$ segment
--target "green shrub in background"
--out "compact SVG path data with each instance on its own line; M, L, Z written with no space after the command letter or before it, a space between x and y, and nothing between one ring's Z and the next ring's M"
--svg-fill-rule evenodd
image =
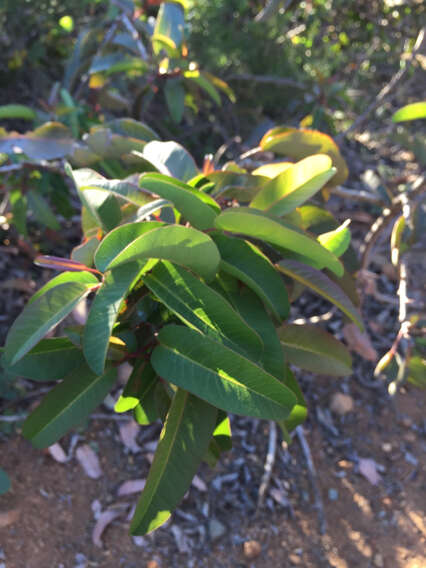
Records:
M142 426L161 419L163 426L146 485L137 505L131 527L132 534L146 534L163 524L184 496L201 461L214 465L222 452L231 447L230 412L278 422L285 437L306 418L306 403L289 365L337 376L351 373L351 359L348 350L330 334L313 325L288 324L290 304L307 288L335 304L362 328L359 313L344 289L352 296L347 260L350 234L346 223L339 227L330 214L307 201L346 172L337 148L327 136L288 129L270 130L260 144L279 155L288 153L289 140L296 163L277 162L251 174L233 162L216 171L207 161L201 173L190 154L177 143L152 141L144 146L144 156L150 156L152 170L120 180L108 179L91 169L68 170L77 187L82 206L83 243L72 251L71 258L39 257L36 263L62 272L37 291L9 331L2 360L5 373L40 381L58 381L23 424L23 434L37 447L49 446L89 415L115 385L117 369L125 361L133 370L116 404L116 412L131 412ZM90 310L85 325L65 327L61 337L44 338L81 302L90 299ZM321 141L323 153L306 156L311 141L315 146Z

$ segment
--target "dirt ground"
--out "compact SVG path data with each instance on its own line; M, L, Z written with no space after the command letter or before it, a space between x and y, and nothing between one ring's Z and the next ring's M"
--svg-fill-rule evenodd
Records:
M314 460L327 526L325 534L320 534L311 481L307 473L305 457L296 439L289 448L279 447L267 497L262 509L256 512L256 503L268 438L268 424L235 418L233 428L236 442L234 448L214 471L203 467L198 476L207 484L207 491L193 488L168 526L143 539L132 539L127 532L129 523L124 516L113 522L104 532L102 549L93 545L94 512L125 500L117 498L117 486L129 479L142 478L147 474L150 443L158 431L155 426L144 430L140 453L130 454L118 440L117 424L113 421L96 420L80 436L96 450L100 458L103 474L98 481L87 477L75 459L65 464L54 461L50 455L36 450L18 435L2 441L0 447L3 467L13 475L13 490L0 498L0 566L8 568L69 568L88 566L107 568L165 567L283 567L290 566L351 568L372 566L379 567L422 568L426 566L425 479L426 465L425 420L426 401L423 393L411 388L403 389L392 404L378 390L370 390L354 381L340 382L326 378L316 378L316 405L328 418L320 423L312 416L305 429ZM328 412L331 397L347 385L355 404L353 411L341 418ZM376 486L360 474L359 466L361 458L373 458L381 476ZM256 541L252 548L257 557L250 560L248 541ZM6 513L11 524L2 527Z

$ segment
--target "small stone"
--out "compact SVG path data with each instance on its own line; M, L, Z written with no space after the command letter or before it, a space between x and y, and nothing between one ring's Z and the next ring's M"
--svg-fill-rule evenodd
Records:
M295 566L300 565L302 561L300 556L297 554L293 553L289 555L289 559L292 565Z
M408 417L403 417L401 421L404 427L408 428L412 428L411 427L413 423L412 419Z
M416 441L416 437L414 433L410 431L410 432L405 433L403 437L404 437L404 440L410 443L414 443Z
M250 540L252 541L248 541L244 542L243 547L243 551L245 558L251 560L258 557L261 552L261 546L259 542L255 540Z
M225 532L225 526L217 520L215 519L211 519L209 523L209 533L212 540L216 540L220 538Z
M328 497L330 501L335 501L337 500L339 495L338 490L334 489L335 488L330 488L328 491Z
M374 564L377 568L383 568L384 566L384 561L383 557L380 553L376 553L373 560Z
M354 407L354 402L351 396L346 394L340 393L335 393L332 397L330 405L331 410L338 415L343 416L352 411Z
M392 450L393 449L391 444L389 443L383 443L382 446L382 450L386 453L390 453Z
M160 568L160 564L156 561L154 560L150 560L152 561L148 561L146 568Z

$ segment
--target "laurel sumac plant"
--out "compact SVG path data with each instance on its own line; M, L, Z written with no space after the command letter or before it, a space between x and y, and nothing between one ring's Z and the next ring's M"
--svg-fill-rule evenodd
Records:
M276 162L251 173L231 163L223 170L200 172L186 150L174 142L153 142L152 159L157 171L112 181L89 169L71 171L82 203L83 242L68 259L40 257L37 263L62 271L35 294L10 329L3 355L3 367L10 373L40 381L57 382L23 424L23 434L38 448L49 446L89 415L116 384L117 368L125 361L134 368L116 403L116 412L130 412L142 426L161 419L163 425L154 459L131 525L131 534L145 534L164 524L185 494L202 460L214 465L221 453L231 447L230 413L277 421L285 436L306 418L306 403L289 365L337 376L351 373L351 358L345 347L327 332L312 325L288 324L290 303L306 288L326 298L362 327L358 312L340 284L350 278L343 257L351 238L346 224L339 226L322 207L304 204L336 177L336 160L326 153L308 156L294 163ZM85 325L65 327L62 337L43 338L83 300L91 304ZM265 140L278 155L281 137L295 134L290 128L270 132Z

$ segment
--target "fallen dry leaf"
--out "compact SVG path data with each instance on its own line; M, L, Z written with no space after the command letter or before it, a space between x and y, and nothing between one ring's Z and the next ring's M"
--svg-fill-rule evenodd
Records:
M139 434L140 428L138 424L134 420L130 420L127 422L121 423L119 426L120 437L125 446L133 453L137 453L141 450L140 446L136 442L137 435Z
M382 479L380 475L377 470L377 465L373 458L360 458L358 463L359 469L359 473L369 481L373 485L377 485Z
M62 447L59 443L55 443L47 448L48 451L52 458L56 461L60 463L65 463L69 460L65 452Z
M207 486L205 482L197 475L195 475L192 481L192 486L194 486L198 491L203 492L207 492Z
M132 494L141 492L144 488L146 482L145 479L136 479L130 480L124 482L119 488L117 494L119 496L126 496Z
M343 330L343 334L349 348L357 353L367 360L373 362L377 361L378 356L377 352L372 345L370 340L367 334L360 331L356 324L352 323L344 324Z
M76 451L76 457L85 472L87 476L93 479L97 479L101 477L102 471L98 457L89 445L85 444L79 446Z
M16 509L5 512L0 512L0 529L9 526L13 524L18 520L20 513L19 509Z
M121 507L114 507L116 508L111 508L101 513L96 523L92 533L92 541L95 546L102 548L103 544L102 539L102 535L108 525L125 512L125 508Z

